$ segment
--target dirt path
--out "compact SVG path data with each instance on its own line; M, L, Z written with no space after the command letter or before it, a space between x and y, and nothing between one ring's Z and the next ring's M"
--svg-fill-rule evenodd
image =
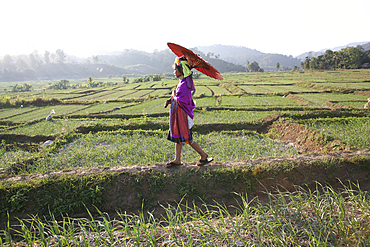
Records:
M238 167L252 164L253 165L263 164L276 163L288 160L293 161L304 161L306 162L323 159L342 158L349 158L355 156L361 156L365 155L370 156L370 149L357 151L338 152L305 154L293 156L283 157L276 157L253 159L241 161L234 161L218 162L216 161L201 167L197 167L195 163L189 163L176 168L178 172L183 173L187 172L192 169L218 169L228 167L238 166ZM160 163L156 164L138 165L131 166L101 167L85 169L80 169L68 171L60 171L38 174L24 175L0 179L0 180L11 181L25 181L41 179L58 176L73 175L86 175L94 173L125 172L133 173L140 172L166 172L170 170L166 168L165 163Z

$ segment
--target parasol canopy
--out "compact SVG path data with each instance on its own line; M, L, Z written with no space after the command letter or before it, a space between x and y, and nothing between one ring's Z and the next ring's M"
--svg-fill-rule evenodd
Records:
M194 68L204 74L208 76L216 79L221 80L223 79L220 73L210 64L204 59L190 50L174 43L167 43L168 46L178 57L185 56L191 68Z

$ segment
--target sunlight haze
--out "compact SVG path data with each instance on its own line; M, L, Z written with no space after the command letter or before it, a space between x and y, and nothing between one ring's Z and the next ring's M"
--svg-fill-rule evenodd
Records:
M0 56L24 54L29 54L36 50L41 54L46 51L54 52L61 48L66 54L83 57L133 49L150 52L167 49L166 42L174 42L189 48L216 44L242 46L266 53L276 53L296 56L308 51L313 51L340 46L355 42L370 41L370 33L367 29L370 1L366 0L343 1L333 0L294 1L290 0L242 1L238 0L220 1L169 1L165 0L151 1L91 1L79 0L71 1L15 0L2 3L0 18L1 23Z

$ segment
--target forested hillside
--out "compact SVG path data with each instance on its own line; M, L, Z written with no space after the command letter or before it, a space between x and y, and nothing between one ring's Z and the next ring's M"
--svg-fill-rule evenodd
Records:
M171 51L167 49L162 51L157 51L150 53L134 50L126 50L118 55L107 55L99 56L99 60L104 61L104 63L112 64L117 66L121 66L128 69L132 69L140 65L144 65L149 73L172 73L172 68L171 66L174 60L175 55ZM203 57L222 73L227 72L245 72L244 66L236 65L218 58L211 58L200 52L196 48L192 48L193 51Z
M206 57L216 57L225 61L245 66L248 60L250 63L257 62L260 67L265 71L272 70L276 70L276 64L279 63L280 65L280 70L284 70L288 69L291 70L295 66L299 66L301 61L291 56L287 56L279 54L264 53L244 47L231 46L223 45L215 45L211 46L199 46L198 49L202 52L206 54Z
M133 50L126 50L118 55L98 55L85 59L81 59L65 54L62 50L58 50L54 55L47 52L43 55L38 54L37 51L28 55L16 55L18 56L5 55L0 61L0 81L16 81L39 80L68 79L78 79L90 77L117 77L128 75L138 76L152 74L172 73L172 65L175 55L168 50L150 53ZM245 72L244 66L234 64L215 58L206 58L212 65L222 73L227 72Z
M338 51L326 50L323 55L315 56L307 56L305 60L301 63L301 67L306 70L307 69L315 70L336 69L350 69L367 68L366 63L370 63L370 50L364 50L363 46L352 47L348 46L348 47L341 49Z
M54 54L47 51L43 54L40 54L36 51L30 54L14 55L6 55L0 59L0 81L56 80L67 79L81 79L91 77L107 77L136 76L172 73L172 69L171 65L174 61L175 55L168 49L160 51L155 51L151 53L135 50L125 50L114 55L97 55L87 58L80 58L67 54L59 48ZM201 46L197 48L191 48L195 53L200 55L208 61L218 70L222 73L229 72L245 72L248 64L256 64L260 71L269 71L276 70L279 66L279 70L283 71L301 67L308 67L301 62L310 62L291 57L279 54L264 53L244 47L229 46L223 45L214 45L212 46ZM365 52L370 49L370 42L361 46ZM323 65L318 66L312 66L312 68L327 68ZM310 57L321 56L314 53L310 53ZM349 67L344 65L347 62L342 62L343 68ZM361 64L359 64L353 68L358 68Z
M367 43L363 45L362 46L365 51L370 50L370 42Z
M329 49L323 49L319 51L312 51L306 52L296 57L297 58L303 61L307 58L305 57L317 57L324 54L327 50L336 51L338 51L347 47L354 47L361 46L364 50L365 51L370 50L370 42L354 42L356 43L351 43L344 46L334 47Z

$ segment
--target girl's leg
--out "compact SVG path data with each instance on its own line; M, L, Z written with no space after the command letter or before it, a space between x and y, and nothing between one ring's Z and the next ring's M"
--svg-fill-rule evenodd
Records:
M201 156L201 160L206 160L208 158L208 154L203 151L199 145L199 143L198 145L195 141L191 144L189 145Z
M175 146L175 160L173 162L177 164L181 164L181 155L182 147L182 143L176 143Z
M181 158L182 144L180 143L176 143L175 146L175 159L172 161L167 163L166 165L168 168L171 167L178 165L181 165Z

